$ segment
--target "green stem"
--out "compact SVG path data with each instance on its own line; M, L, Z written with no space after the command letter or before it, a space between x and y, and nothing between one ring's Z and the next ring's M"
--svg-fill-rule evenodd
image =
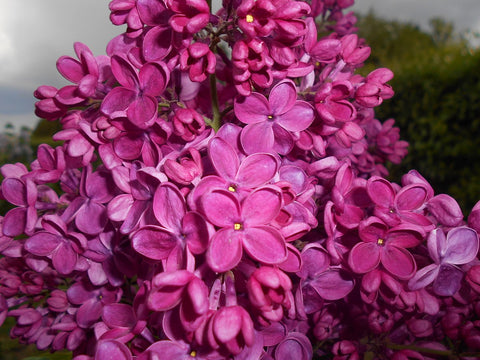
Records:
M221 115L219 109L218 99L217 86L217 81L215 73L209 76L210 86L210 92L212 108L212 120L207 123L213 128L215 132L220 128L221 122ZM212 40L212 44L210 46L212 52L216 52L216 42ZM212 13L212 0L207 0L208 5L211 13Z
M215 131L216 132L220 128L221 122L221 115L219 109L218 97L217 88L217 82L216 75L211 73L210 78L210 91L212 107L212 117L211 126Z
M435 355L445 356L447 357L452 355L452 352L448 350L440 350L428 348L426 348L414 345L404 345L387 342L387 347L393 350L405 350L403 349L413 350L421 353L425 353Z

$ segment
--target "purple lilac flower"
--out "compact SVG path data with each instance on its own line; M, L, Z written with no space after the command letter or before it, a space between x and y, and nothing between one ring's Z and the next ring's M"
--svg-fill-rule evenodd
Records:
M293 147L294 142L291 132L296 132L304 130L313 122L314 114L312 106L308 103L297 99L297 94L295 86L293 82L289 80L285 80L275 85L272 89L268 100L261 93L254 93L247 97L237 98L235 102L235 114L240 121L247 124L243 130L241 136L241 142L244 149L248 154L259 152L268 152L275 151L283 155L287 154Z
M409 289L416 290L425 287L433 282L433 291L440 296L452 296L460 289L461 283L464 276L464 272L458 265L466 264L475 259L479 248L479 242L477 233L473 229L466 227L457 227L448 231L447 235L439 228L431 231L427 239L428 250L431 259L435 262L419 270L409 282Z
M279 264L287 258L287 252L284 238L278 230L269 224L278 214L282 205L281 190L273 186L263 186L252 192L241 202L232 194L228 190L216 189L207 194L203 195L201 200L203 212L207 219L220 229L214 234L210 241L206 255L209 266L217 272L225 272L235 267L240 262L244 249L251 258L266 264Z

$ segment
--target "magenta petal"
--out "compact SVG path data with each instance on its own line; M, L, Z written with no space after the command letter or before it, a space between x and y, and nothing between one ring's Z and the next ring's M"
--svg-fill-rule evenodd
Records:
M84 76L84 72L82 66L80 62L68 56L61 56L57 61L56 65L57 69L60 73L64 77L68 80L74 83L79 83L83 76Z
M130 305L117 303L112 303L114 304L109 304L104 307L102 315L103 320L109 327L113 328L118 327L133 328L137 321L133 308Z
M355 283L353 279L349 277L346 273L338 269L330 269L318 275L315 279L310 282L310 284L317 292L323 299L332 301L341 299L348 295L353 289Z
M247 154L250 154L260 152L271 152L273 148L275 141L274 135L271 122L259 122L261 123L250 124L245 127L242 131L240 137L242 146Z
M153 201L153 209L155 216L161 225L175 232L181 229L181 220L185 214L186 210L186 206L184 198L176 186L170 183L164 183L158 187L155 193Z
M136 93L132 90L121 87L116 87L109 92L105 97L102 102L100 109L103 113L111 118L122 117L126 117L126 111L130 105L136 98Z
M207 224L203 217L199 213L193 212L189 212L183 217L182 224L182 235L185 236L185 240L187 244L190 251L194 254L199 254L203 253L207 249L209 240L209 234L210 232Z
M390 246L387 244L383 249L381 256L381 261L383 266L392 274L396 276L400 279L405 280L411 278L415 274L416 268L416 263L412 254L408 250L394 246Z
M311 342L307 336L300 332L290 332L278 345L275 349L275 360L288 360L290 359L303 360L311 359L313 355L313 351Z
M268 115L272 115L270 109L268 100L262 95L258 93L252 93L250 96L237 98L235 100L234 107L234 111L237 118L242 122L248 124L252 124L264 122L268 120Z
M5 215L3 220L3 224L2 231L5 236L14 237L18 236L24 232L27 224L27 212L26 208L18 207L19 208L14 208L8 211Z
M443 256L447 248L446 242L446 238L445 234L441 228L436 228L430 232L427 238L427 245L430 257L436 264L440 264Z
M281 115L290 110L294 106L297 99L297 94L295 84L290 80L284 80L275 85L270 92L269 101L270 108L274 113L270 115ZM297 120L303 121L299 117ZM312 113L313 116L313 110Z
M270 181L276 173L277 169L277 162L274 156L269 154L262 154L259 153L250 155L243 159L238 170L238 172L236 180L241 186L249 188L254 188L262 185Z
M81 156L87 153L92 147L91 143L82 135L77 135L72 138L68 146L68 153L70 156L75 157Z
M139 78L143 92L149 95L156 96L160 95L163 92L168 81L168 75L166 71L163 67L158 64L154 63L146 63L140 70L139 74Z
M225 343L233 339L240 333L243 321L242 322L243 312L241 312L241 308L237 306L238 307L223 307L216 312L215 317L213 328L216 337L220 342Z
M95 235L101 232L104 228L108 220L106 209L104 205L88 200L79 210L76 215L75 219L75 223L80 231L91 235Z
M167 27L159 26L155 26L148 31L145 35L143 42L143 52L144 56L147 61L155 61L164 59L170 52L172 48L172 31Z
M233 227L234 223L240 222L240 206L237 199L233 194L226 190L220 189L216 189L204 195L201 199L203 212L209 221L215 225L221 227Z
M40 256L48 256L57 248L60 243L60 240L58 236L47 232L40 232L33 235L27 239L24 245L25 250L35 255Z
M235 179L239 165L239 161L238 156L233 147L224 140L218 137L214 137L210 142L208 148L211 161L218 175L228 181Z
M292 149L294 145L294 141L291 133L276 123L273 122L272 129L274 136L274 150L280 154L285 155L289 153Z
M212 238L206 255L209 266L216 272L225 272L235 267L240 262L242 254L242 240L243 236L242 232L231 229L220 229Z
M143 218L146 212L150 207L150 201L137 200L133 204L129 210L128 214L126 218L123 222L120 228L120 232L123 234L127 234L136 229L136 227Z
M98 171L91 174L86 174L88 178L85 182L84 189L85 187L85 195L96 202L103 203L110 201L112 197L111 191L112 187L111 179L110 174L104 171Z
M157 114L158 102L155 97L146 94L142 94L144 95L136 98L129 106L127 112L127 116L130 121L135 125L142 129L144 129L152 125L156 118Z
M288 255L284 238L278 230L272 227L266 226L260 226L244 229L244 235L243 246L246 252L254 259L266 264L279 264L287 259L287 255Z
M181 342L176 342L168 340L161 340L154 343L145 350L145 352L137 356L137 360L151 360L156 358L159 359L165 358L163 359L187 360L190 356L187 354L190 352L189 348L185 343Z
M439 265L435 264L431 264L417 271L413 277L409 280L408 285L409 289L413 291L421 289L427 286L433 282L437 276L439 269Z
M138 158L142 153L143 148L144 144L144 140L140 137L134 136L121 136L114 139L113 145L115 153L120 157L125 160L134 160Z
M113 340L103 340L98 343L97 348L95 355L95 360L109 360L113 359L118 360L131 360L132 356L130 351L127 346L117 341Z
M134 90L138 89L139 85L137 73L131 64L119 56L113 55L111 58L111 68L113 73L115 77L121 85L128 89Z
M52 256L52 260L53 266L60 274L65 275L70 274L75 268L77 261L78 255L73 249L69 242L64 242L53 252Z
M26 193L27 189L24 183L20 179L14 178L6 178L1 184L2 193L6 200L12 204L18 206L22 206L27 204L27 195Z
M443 262L460 265L468 263L476 258L479 248L479 240L476 231L467 227L459 227L450 230L447 235L445 251L443 255Z
M306 129L310 126L314 119L314 109L309 103L302 101L297 101L291 109L285 113L275 118L275 122L287 130L293 132L302 131Z
M458 268L454 266L447 264L442 264L439 268L438 274L433 284L433 290L437 295L442 296L452 296L460 289L462 280L464 276L464 272Z
M112 199L108 205L108 217L113 221L124 221L126 218L130 209L134 202L134 200L131 194L122 194Z
M361 239L366 242L376 243L379 238L385 238L387 231L387 226L378 218L371 216L360 223L358 232Z
M367 243L361 242L355 245L352 249L349 254L348 263L352 270L357 273L365 273L369 272L373 270L379 265L380 261L380 252L377 244L371 242Z
M242 204L242 216L245 226L251 226L262 225L270 223L278 214L282 205L282 195L280 189L270 186L265 186L254 191L246 197Z
M401 189L398 193L395 199L395 204L398 210L415 210L421 207L425 203L428 192L426 186L420 183L409 185Z
M450 196L446 194L439 194L428 201L427 207L430 213L442 224L451 227L459 225L463 219L464 216L460 207L456 200Z
M88 328L95 324L102 314L103 306L102 302L97 300L96 298L92 298L81 304L81 305L76 314L76 320L80 328Z
M186 285L191 281L194 276L192 273L185 270L179 270L172 272L163 272L158 274L153 278L152 283L154 287L147 299L147 304L150 309L154 311L165 311L173 308L180 303L182 295Z
M370 197L374 203L381 206L385 208L390 208L393 204L394 199L395 195L395 192L392 186L388 181L384 179L379 177L374 176L368 180L367 185L367 191Z
M177 244L177 241L173 233L154 225L150 225L140 229L133 234L131 238L133 249L145 257L155 260L161 260L166 259L173 249Z

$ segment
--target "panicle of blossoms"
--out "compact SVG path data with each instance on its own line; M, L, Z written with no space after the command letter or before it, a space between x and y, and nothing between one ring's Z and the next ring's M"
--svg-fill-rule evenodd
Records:
M37 115L62 126L53 136L60 146L40 145L31 165L8 164L1 167L0 197L11 205L0 221L0 325L9 316L15 321L11 336L41 349L72 351L73 360L231 359L240 360L311 359L315 356L337 359L359 359L364 357L428 359L432 354L469 356L480 349L478 316L480 312L479 204L466 219L456 200L445 194L436 194L426 179L414 170L403 176L399 184L387 180L386 162L399 163L407 153L407 143L401 140L393 119L380 123L373 109L394 95L389 83L394 73L382 67L363 77L356 72L370 55L370 47L355 34L355 15L344 12L354 0L224 0L216 14L211 12L211 2L203 0L112 0L109 5L111 23L126 26L125 32L108 42L105 55L95 56L85 44L74 43L75 57L61 56L56 68L72 84L59 88L41 86L35 91Z

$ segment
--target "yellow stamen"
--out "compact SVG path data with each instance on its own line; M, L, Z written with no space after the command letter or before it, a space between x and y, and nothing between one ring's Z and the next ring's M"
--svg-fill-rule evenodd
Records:
M246 22L248 23L252 23L254 20L253 16L249 14L247 14L246 17Z
M380 238L377 240L377 244L382 246L383 244L384 246L384 239Z
M268 115L267 117L269 120L273 119L273 116L272 115Z
M234 230L241 230L242 228L242 224L240 223L235 223L234 226Z
M192 350L190 354L191 357L196 357L196 353L197 354L195 350Z
M236 189L235 185L230 185L228 188L229 191L232 192L236 192Z

